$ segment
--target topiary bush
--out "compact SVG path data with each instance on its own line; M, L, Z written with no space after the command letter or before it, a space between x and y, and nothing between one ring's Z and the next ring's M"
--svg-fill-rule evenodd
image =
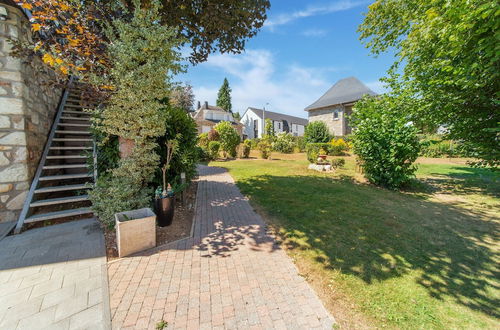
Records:
M264 139L260 141L258 145L258 149L260 152L260 154L261 158L265 159L269 159L271 154L272 149L271 144L268 140Z
M216 141L210 141L208 145L208 156L210 160L215 160L218 158L221 145L220 142Z
M229 121L224 121L219 123L215 126L215 130L218 132L219 136L220 146L226 158L228 154L231 157L236 157L237 153L237 147L240 142L240 136Z
M366 178L372 183L393 189L399 188L408 183L413 177L417 167L412 163L417 159L420 149L420 145L417 135L417 130L400 111L396 101L388 96L382 96L378 98L365 98L356 103L356 110L353 114L352 123L356 128L353 139L353 151L361 160Z
M241 147L241 152L242 158L249 158L250 153L251 149L252 142L248 139L244 141Z
M272 149L275 151L283 153L291 153L294 151L295 145L295 141L293 135L289 133L283 132L277 134L273 143L272 144Z
M331 140L331 136L329 132L328 128L324 122L320 121L313 121L308 124L305 129L304 138L306 143L326 143Z

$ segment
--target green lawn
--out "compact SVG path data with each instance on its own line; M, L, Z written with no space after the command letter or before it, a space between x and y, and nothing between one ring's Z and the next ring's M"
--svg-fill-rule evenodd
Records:
M421 329L438 328L499 328L500 285L498 268L499 192L499 175L485 170L471 169L465 165L449 164L421 164L418 174L419 182L414 189L403 193L385 190L360 181L360 175L355 173L353 159L348 159L346 167L333 175L306 170L307 162L299 158L293 160L241 160L210 163L228 169L245 195L249 196L252 202L281 233L289 253L293 257L302 273L311 282L343 328L368 326Z

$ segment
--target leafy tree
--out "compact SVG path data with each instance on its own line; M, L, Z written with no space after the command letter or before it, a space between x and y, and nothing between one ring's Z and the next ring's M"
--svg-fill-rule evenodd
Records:
M241 116L239 112L233 112L233 117L234 119L239 121L241 120Z
M227 157L228 153L231 157L236 157L237 152L236 149L240 141L240 137L235 129L233 128L231 123L227 121L222 121L215 126L215 130L219 133L219 139L222 150Z
M382 96L378 98L366 98L356 103L356 110L353 114L352 123L356 127L353 138L353 150L362 162L366 178L372 183L394 189L408 183L414 176L417 167L412 163L417 159L420 149L420 145L417 135L417 128L408 121L408 117L400 113L399 99L388 96Z
M223 83L218 92L218 97L216 103L217 106L222 108L223 109L228 112L232 112L231 95L231 89L228 81L225 77Z
M266 119L265 120L265 128L264 126L265 137L269 138L272 140L275 136L274 126L272 120L268 118Z
M190 112L194 110L193 109L195 98L191 85L185 84L186 85L181 85L174 87L170 94L170 101L173 106L182 109L186 112Z
M396 91L403 91L419 102L417 106L408 108L416 124L430 126L445 125L448 130L448 138L462 141L472 155L483 160L478 164L498 167L500 160L500 114L499 107L500 85L500 42L500 21L498 17L498 0L378 0L371 5L363 23L359 28L361 38L371 50L373 54L377 55L390 49L396 49L396 60L389 72L388 84Z
M328 128L324 122L320 121L313 121L308 124L305 129L304 136L306 143L326 143L331 140L331 136L329 132Z

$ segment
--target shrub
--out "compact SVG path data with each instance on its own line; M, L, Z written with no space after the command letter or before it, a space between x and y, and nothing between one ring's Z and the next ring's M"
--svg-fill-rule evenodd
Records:
M366 98L356 103L356 110L353 115L353 123L356 128L353 140L354 151L362 162L365 175L370 182L393 189L408 183L414 176L417 167L412 164L417 159L420 149L420 145L417 135L417 130L401 112L397 102L387 95L379 98Z
M289 133L284 132L280 132L276 137L275 140L272 144L272 146L273 150L278 152L285 153L292 153L294 149L295 145L295 143L293 135Z
M228 153L230 157L236 157L237 153L236 149L240 142L240 137L236 130L233 127L231 123L227 121L224 121L219 123L215 126L215 130L218 132L219 136L220 146L226 157L227 157Z
M456 157L463 156L461 145L451 140L444 140L439 136L435 136L430 135L424 136L421 140L421 148L420 155L426 157Z
M315 121L309 123L306 127L304 137L306 143L326 143L331 140L331 136L327 127L325 123L321 121Z
M345 166L345 159L341 158L336 158L338 159L333 159L331 162L332 167L335 168L341 168Z
M207 136L209 141L219 141L219 135L218 131L213 128L208 132Z
M242 145L241 149L242 153L242 158L249 158L250 150L251 152L251 147L252 143L251 140L245 140Z
M252 150L256 150L258 149L258 145L260 141L260 138L253 138L255 139L250 139L251 143L251 148Z
M331 145L329 154L333 156L339 156L344 155L347 150L349 150L349 147L347 143L341 138L333 138L330 143Z
M296 136L298 137L294 137L295 141L295 144L298 150L298 152L305 152L306 148L306 143L307 145L305 138L302 136Z
M271 153L271 145L268 141L264 139L265 140L260 141L258 145L258 150L259 148L261 158L266 159L267 159L270 157Z
M329 155L332 148L331 144L327 143L311 143L307 144L306 149L307 158L310 163L315 163L322 150L328 155Z
M221 145L220 142L216 141L210 141L208 145L208 155L210 160L214 160L218 158Z
M201 133L198 137L198 146L199 146L206 149L208 146L208 144L210 141L208 137L208 133Z

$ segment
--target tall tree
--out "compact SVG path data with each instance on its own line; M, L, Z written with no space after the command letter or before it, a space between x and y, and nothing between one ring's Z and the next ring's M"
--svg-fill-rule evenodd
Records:
M446 125L449 138L463 141L471 155L482 160L476 164L497 167L500 163L500 111L499 107L500 85L500 24L497 0L378 0L371 5L363 23L359 27L361 38L376 56L390 49L396 50L396 60L389 72L389 81L395 97L400 93L411 96L417 106L408 108L416 122L432 125Z
M174 87L170 94L170 101L173 106L180 108L187 112L193 111L194 101L194 96L193 91L191 85L186 83L185 85L181 85Z
M232 112L231 95L231 89L228 81L225 77L223 83L218 92L218 97L216 103L216 105L228 112Z

